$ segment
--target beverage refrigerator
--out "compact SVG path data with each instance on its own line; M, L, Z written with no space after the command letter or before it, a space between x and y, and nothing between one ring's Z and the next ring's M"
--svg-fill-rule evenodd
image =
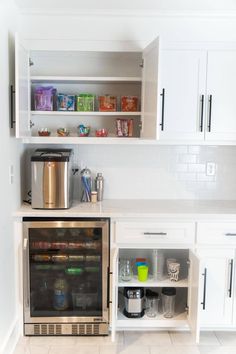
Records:
M107 335L109 327L109 279L110 275L109 266L109 219L50 218L23 218L23 276L24 298L24 335Z

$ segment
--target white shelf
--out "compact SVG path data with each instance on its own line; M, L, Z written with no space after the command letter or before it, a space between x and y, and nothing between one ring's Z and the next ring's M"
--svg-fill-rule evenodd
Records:
M147 281L143 282L138 281L137 276L136 277L135 275L133 280L124 282L126 281L119 280L118 285L118 287L139 287L141 286L146 288L155 287L176 287L174 288L180 287L187 288L188 286L188 279L182 279L176 282L172 281L168 280L170 279L159 280L155 280L151 278L150 277Z
M76 83L141 83L142 79L141 77L86 77L88 76L83 77L77 76L79 77L73 76L74 77L68 76L31 76L31 82L34 83L69 83L67 84Z
M52 116L67 116L65 115L72 116L141 116L141 112L140 111L136 112L119 112L121 111L113 112L105 112L93 111L89 112L71 111L31 111L31 115L35 115Z
M113 145L117 144L122 145L127 145L132 144L143 145L156 144L156 140L152 140L129 137L131 138L115 137L80 137L76 136L62 137L52 136L48 137L30 136L28 137L22 137L23 143L28 144L80 144L91 145L95 144L108 145Z
M120 311L118 311L118 313L116 323L116 327L121 329L121 328L125 329L126 328L142 328L140 329L147 328L153 328L151 329L160 328L171 328L175 327L188 328L187 315L186 311L175 315L174 317L169 319L165 318L162 314L158 314L155 318L150 318L145 315L141 318L128 318Z

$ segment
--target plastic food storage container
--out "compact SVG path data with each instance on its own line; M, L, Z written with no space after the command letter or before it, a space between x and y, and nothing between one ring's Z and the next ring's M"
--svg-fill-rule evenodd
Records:
M117 111L117 98L118 97L109 95L105 95L103 96L99 96L99 111L108 112L113 112Z
M126 112L131 112L138 111L138 97L136 96L122 96L121 99L121 111Z

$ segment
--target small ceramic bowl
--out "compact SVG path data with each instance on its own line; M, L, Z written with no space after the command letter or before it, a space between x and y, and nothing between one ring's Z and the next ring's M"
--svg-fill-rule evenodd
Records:
M103 128L104 129L100 129L96 130L95 134L97 138L98 137L107 137L108 135L108 130Z
M64 137L69 136L70 132L70 131L65 128L58 128L57 131L57 135L61 137Z
M39 130L38 133L39 136L44 136L45 137L50 136L51 132L50 131L49 132L47 128L43 128Z

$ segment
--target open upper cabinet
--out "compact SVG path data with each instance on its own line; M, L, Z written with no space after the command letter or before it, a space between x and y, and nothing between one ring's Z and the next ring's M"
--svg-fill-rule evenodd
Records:
M121 143L130 143L139 141L157 139L158 130L157 126L158 90L158 84L159 38L155 40L142 50L127 49L127 43L107 49L102 42L98 50L93 48L84 50L63 50L63 43L62 50L31 50L16 36L16 61L16 137L23 138L25 143ZM51 106L46 108L41 106L38 110L36 95L40 87L53 87L53 93L49 98ZM85 94L93 100L89 108L78 108ZM58 132L58 128L64 128L70 135L62 137ZM85 137L79 126L89 127L89 135ZM39 132L50 132L50 136L39 136ZM66 100L72 101L72 106L64 104ZM100 135L101 131L109 134L105 137ZM108 103L103 108L103 101L108 99Z

